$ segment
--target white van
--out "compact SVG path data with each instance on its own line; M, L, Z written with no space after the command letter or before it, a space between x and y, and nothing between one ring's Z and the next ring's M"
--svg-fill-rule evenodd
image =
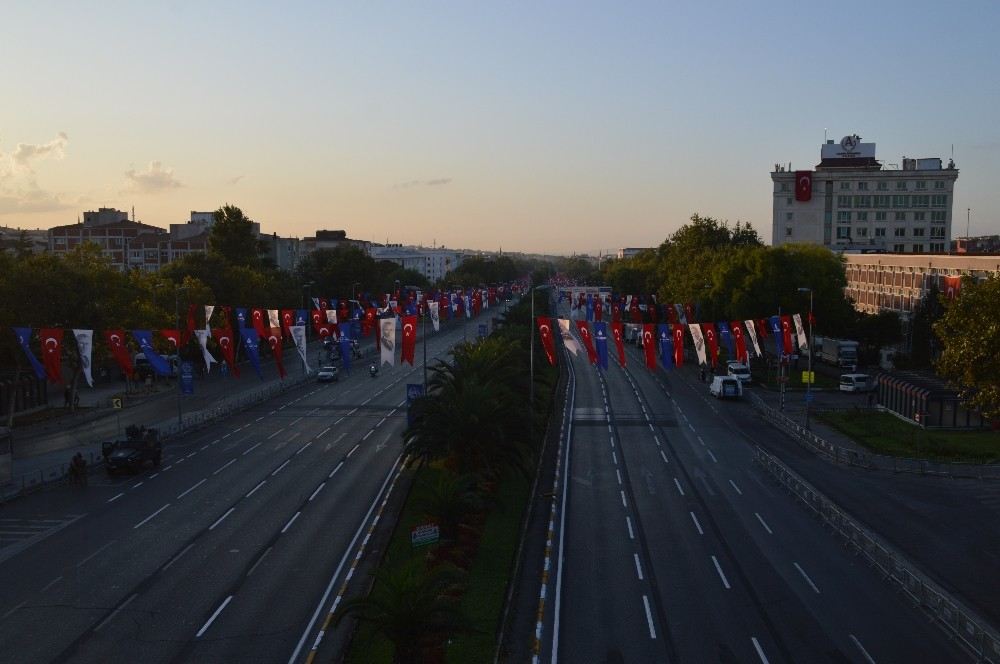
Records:
M727 365L727 375L738 379L742 383L750 383L752 379L750 368L746 364L731 361Z
M711 395L719 399L726 398L738 398L742 396L743 392L742 382L738 378L730 376L714 376L710 385L709 390Z
M866 392L874 390L876 386L876 382L873 377L867 374L853 373L849 374L844 374L840 376L839 385L839 390L845 392Z

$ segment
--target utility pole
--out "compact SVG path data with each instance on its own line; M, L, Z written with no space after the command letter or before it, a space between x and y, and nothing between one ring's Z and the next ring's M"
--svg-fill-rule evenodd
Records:
M181 360L181 349L178 341L178 347L177 351L178 355L177 378L177 413L178 431L180 431L182 424L182 400L183 388L181 378L180 364ZM179 295L182 290L186 292L187 288L179 286L175 288L175 318L177 326L177 332L180 336L181 328L181 324L179 304Z
M808 374L808 380L806 384L805 427L808 431L810 427L810 408L812 396L811 387L813 381L812 368L812 357L814 349L813 326L813 292L812 288L804 287L799 287L798 292L809 292L810 301L809 310L809 347L808 366L807 370Z

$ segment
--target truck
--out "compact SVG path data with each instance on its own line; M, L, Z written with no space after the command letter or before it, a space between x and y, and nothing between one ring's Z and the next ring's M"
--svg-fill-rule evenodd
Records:
M859 345L857 341L825 337L819 352L819 359L824 362L852 372L857 368L858 360L858 347Z
M102 442L102 454L106 471L110 476L122 470L131 473L137 473L148 461L155 467L159 466L162 458L162 444L159 439L157 429L143 426L129 425L126 429L126 436L124 440L108 441Z

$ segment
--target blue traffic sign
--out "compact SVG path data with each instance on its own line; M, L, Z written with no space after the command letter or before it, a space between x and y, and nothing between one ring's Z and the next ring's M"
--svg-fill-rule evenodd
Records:
M183 394L194 394L194 374L193 363L189 361L185 361L181 363L180 372L180 380L181 390Z

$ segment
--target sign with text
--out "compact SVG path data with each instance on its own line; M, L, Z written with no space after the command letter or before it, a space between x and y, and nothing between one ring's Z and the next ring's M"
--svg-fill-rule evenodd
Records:
M411 532L411 546L414 548L425 545L436 543L439 539L439 528L437 524L425 524L413 528Z
M189 395L194 394L194 372L193 363L189 361L185 361L181 363L180 382L182 393Z

